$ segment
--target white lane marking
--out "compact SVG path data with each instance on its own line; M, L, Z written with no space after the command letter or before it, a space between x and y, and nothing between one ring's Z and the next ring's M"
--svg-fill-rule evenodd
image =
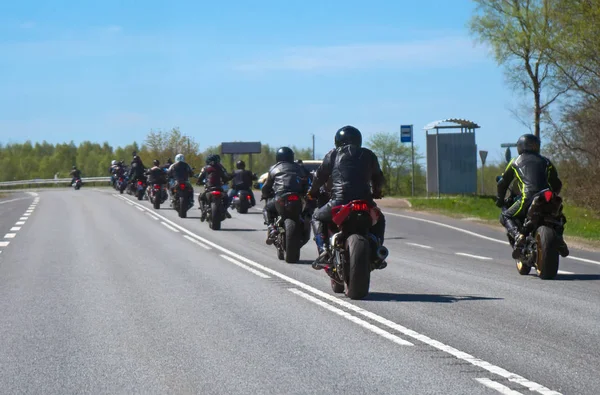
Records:
M9 230L12 231L18 231L22 228L20 227L14 226L16 227L13 227Z
M17 198L9 200L0 201L0 204L2 204L18 201L28 199L30 199L30 197L24 197L20 198Z
M149 213L146 213L148 216L155 220L159 220L158 218L153 215Z
M485 260L492 260L492 258L488 257L481 256L469 254L467 253L458 252L454 254L458 255L468 257L476 259Z
M400 214L381 211L386 215L390 215L394 216L432 224L450 229L464 233L472 236L502 244L509 245L508 241L501 240L486 236L464 229L446 224L439 222L411 216ZM583 262L595 264L600 265L600 261L595 261L593 260L580 258L572 256L568 256L567 258Z
M19 221L14 224L18 225L24 225L25 223L25 221Z
M10 242L8 241L0 241L0 247L4 247L8 246Z
M345 311L335 307L325 302L299 290L295 288L290 288L287 290L328 310L349 320L359 325L360 326L373 332L397 344L405 346L413 346L413 344L397 336L355 316Z
M37 197L38 195L38 193L34 192L26 192L32 196ZM38 197L37 199L39 199Z
M192 242L208 250L212 249L208 246L191 237L187 235L184 235L183 237Z
M556 273L561 274L567 274L572 275L570 274L575 274L574 272L566 271L558 270L558 272Z
M500 367L466 353L433 339L362 308L319 290L309 285L294 279L279 272L257 263L245 257L202 237L171 221L165 217L159 214L154 214L158 217L191 236L222 252L247 264L288 282L313 294L333 302L403 334L469 363L514 382L518 383L523 386L544 395L562 395L561 393L554 391L535 382L529 380L524 377L508 371Z
M430 246L414 243L407 242L406 244L409 245L418 247L428 249L432 249L432 247Z
M250 272L262 278L263 278L267 279L271 277L258 270L252 268L230 257L226 255L220 254L221 258L222 257L228 261L240 267L245 269Z
M15 238L16 234L17 233L9 233L5 234L4 238L6 239L11 238Z
M141 211L146 211L140 208L140 207L136 207L137 209Z
M25 212L30 214L33 213L34 210L26 210Z
M487 387L495 390L504 395L523 395L523 394L517 391L511 389L499 383L487 378L475 378L476 381Z
M25 221L29 218L27 217L23 217L19 218L21 221Z
M170 225L164 222L161 222L162 225L174 232L179 233L179 230L178 230Z
M25 217L28 217L32 214L30 213L26 213L22 215Z
M134 204L130 202L126 202L130 205L133 206Z

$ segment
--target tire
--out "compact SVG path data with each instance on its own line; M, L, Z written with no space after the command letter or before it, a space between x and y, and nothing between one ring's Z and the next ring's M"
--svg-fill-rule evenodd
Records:
M346 271L347 275L346 282L346 296L354 300L365 298L369 294L370 280L370 247L368 239L360 235L351 234L346 241L347 265Z
M137 190L137 198L139 201L143 200L144 192L143 190L139 190L138 192Z
M160 196L155 195L153 201L153 205L154 209L160 209Z
M344 293L344 289L345 289L344 285L338 283L332 279L330 279L332 291L335 293L339 294Z
M239 198L238 213L242 214L246 214L248 212L249 206L247 199L242 199L241 197Z
M532 268L529 266L524 264L520 261L516 261L516 266L518 271L520 275L528 275L530 272Z
M220 230L221 228L221 216L219 210L219 203L215 202L211 202L211 220L209 221L209 225L212 230Z
M541 226L536 233L537 255L537 270L539 278L546 280L555 278L557 274L559 266L559 254L556 248L557 242L557 237L555 232L552 228L545 226Z
M123 194L123 189L119 189L120 194Z
M280 249L277 249L277 255L279 260L284 260L285 256L284 251Z
M286 236L285 245L285 261L288 263L297 263L300 258L301 241L299 236L299 229L296 222L291 219L285 219L285 238Z
M187 216L187 201L185 197L181 197L179 198L179 202L178 213L180 218L186 218Z

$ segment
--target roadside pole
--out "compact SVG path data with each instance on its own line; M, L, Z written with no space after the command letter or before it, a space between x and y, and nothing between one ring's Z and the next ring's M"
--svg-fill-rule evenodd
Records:
M486 160L488 153L488 151L486 151L480 150L479 153L482 162L481 175L481 194L483 197L484 193L484 169Z
M414 151L413 125L401 125L400 132L400 142L403 143L411 142L411 155L412 169L411 192L411 196L415 197L414 196L415 192L415 170Z

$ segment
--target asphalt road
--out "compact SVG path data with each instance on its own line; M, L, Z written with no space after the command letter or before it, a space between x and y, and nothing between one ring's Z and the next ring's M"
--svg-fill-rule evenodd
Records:
M0 233L14 236L1 238L0 252L0 392L60 394L80 393L341 394L381 393L386 394L597 394L600 390L600 254L572 250L573 259L561 260L561 275L553 281L518 275L501 232L462 221L395 211L387 213L388 268L373 273L370 298L358 302L332 294L326 275L308 265L316 254L312 242L302 249L302 263L290 265L277 260L275 248L264 243L265 230L259 210L224 221L222 231L215 232L199 221L199 211L194 206L188 219L181 219L167 206L155 212L147 201L140 203L128 196L115 196L111 190L84 189L40 192L38 197L25 194L0 200Z

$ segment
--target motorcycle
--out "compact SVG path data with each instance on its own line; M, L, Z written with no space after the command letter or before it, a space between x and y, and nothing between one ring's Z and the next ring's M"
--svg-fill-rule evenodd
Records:
M284 260L288 263L295 263L299 261L301 247L305 245L310 239L310 217L303 209L303 199L298 193L285 193L279 197L275 204L278 216L274 224L275 228L275 232L273 236L273 243L277 250L278 259Z
M345 293L350 299L362 299L368 295L370 284L370 272L388 257L389 252L370 231L371 227L376 224L380 217L380 211L377 206L371 205L365 200L356 200L344 205L337 206L332 208L332 221L328 230L330 241L328 247L328 261L321 265L330 278L332 290L336 293Z
M515 241L512 235L507 232L507 238L514 251L513 255L519 275L528 275L534 266L540 279L552 279L556 277L559 267L559 256L558 247L566 219L563 213L562 198L549 189L544 189L533 196L532 202L524 220L515 217L515 222L519 228L519 232L527 236L521 248L515 251ZM503 210L508 209L514 202L517 196L510 188L510 197L505 200Z
M247 190L237 190L237 193L233 197L231 204L232 208L236 209L238 213L242 214L246 214L248 212L249 208L253 206L252 201L252 195L251 197L252 192Z
M123 194L123 193L127 187L127 180L125 176L120 176L117 181L116 183L116 187L115 188L121 193L119 194Z
M73 186L73 187L75 190L79 190L81 188L82 184L82 180L79 178L77 178L74 183Z
M205 195L207 200L206 204L199 199L200 206L202 213L201 222L208 221L209 227L213 230L220 230L222 221L226 220L225 207L223 203L223 199L227 199L227 196L225 192L219 189L209 190Z
M146 182L142 180L138 180L137 183L136 187L135 194L138 200L143 200L147 186L146 187Z
M153 184L147 188L147 193L148 199L153 205L154 209L160 209L160 205L165 202L168 198L168 194L166 188L161 184Z
M172 196L172 202L173 208L177 211L180 218L187 218L187 212L193 205L193 201L194 200L190 199L192 193L192 189L191 185L188 180L188 182L180 182L175 186L173 195Z

